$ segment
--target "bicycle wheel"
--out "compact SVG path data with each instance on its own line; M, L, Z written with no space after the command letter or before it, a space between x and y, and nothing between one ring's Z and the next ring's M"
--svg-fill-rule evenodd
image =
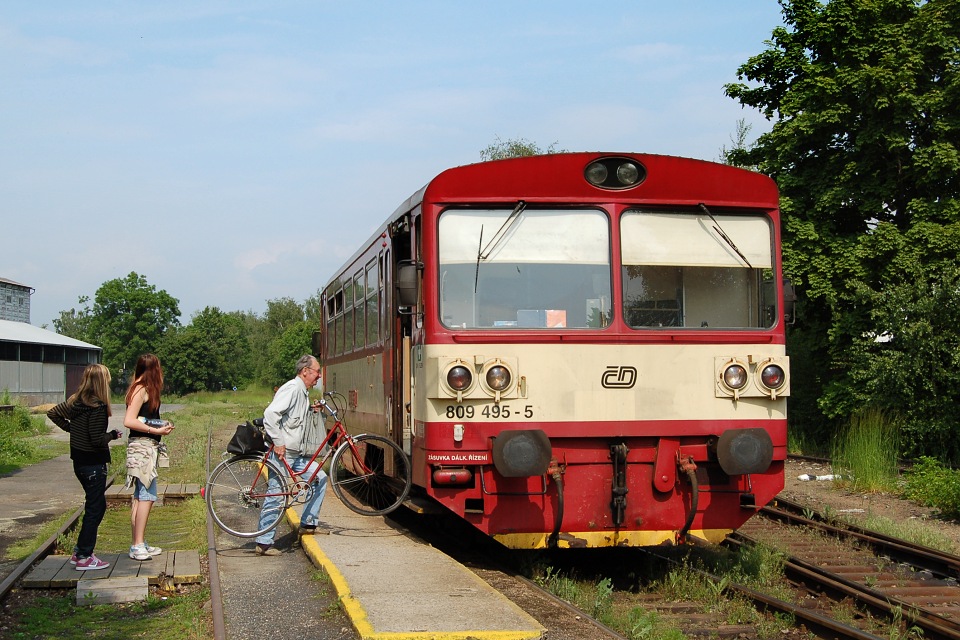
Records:
M205 490L206 501L209 511L217 525L229 534L239 537L254 537L264 534L277 526L290 502L282 472L272 461L264 461L261 456L238 456L220 463L210 475ZM261 523L261 510L265 501L272 497L277 506L266 511ZM268 491L268 478L279 478L279 488Z
M411 465L409 459L398 445L385 437L363 434L344 442L335 452L331 462L329 482L338 498L351 510L362 515L381 515L393 511L406 499L412 484Z

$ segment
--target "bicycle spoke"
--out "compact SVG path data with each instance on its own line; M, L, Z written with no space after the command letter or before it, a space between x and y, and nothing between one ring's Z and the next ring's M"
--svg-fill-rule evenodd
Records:
M407 458L393 442L379 436L363 435L352 439L340 447L335 453L331 463L330 479L334 492L349 509L364 515L373 515L389 513L402 503L410 489L410 466Z
M270 530L278 524L286 506L288 495L284 493L283 483L275 480L273 488L268 485L268 479L278 473L272 464L263 463L260 458L234 458L220 464L211 475L206 488L206 501L211 514L218 525L230 534L240 537L254 537ZM262 509L265 503L270 506L266 509Z

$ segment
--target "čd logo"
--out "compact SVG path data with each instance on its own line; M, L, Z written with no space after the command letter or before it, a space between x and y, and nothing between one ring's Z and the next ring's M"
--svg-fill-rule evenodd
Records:
M637 379L637 371L635 367L629 366L607 366L605 371L602 376L601 383L604 388L613 389L629 389L634 387Z

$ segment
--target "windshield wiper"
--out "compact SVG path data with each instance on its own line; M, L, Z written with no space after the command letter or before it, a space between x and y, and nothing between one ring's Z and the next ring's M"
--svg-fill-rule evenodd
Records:
M753 268L749 261L732 240L722 229L717 221L704 203L700 203L699 206L710 218L714 223L714 229L723 240L730 246L749 268Z
M526 206L525 202L521 200L504 222L494 236L478 254L478 260L484 260L488 259L491 252L516 222Z
M483 229L481 225L480 238L478 245L478 251L475 274L475 295L477 291L479 272L479 268L481 261L488 259L491 253L514 225L520 219L520 215L526 207L526 203L520 200L491 240L484 247L482 239Z

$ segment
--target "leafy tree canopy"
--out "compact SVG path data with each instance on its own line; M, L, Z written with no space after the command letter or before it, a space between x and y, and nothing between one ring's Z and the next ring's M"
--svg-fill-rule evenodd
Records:
M726 93L746 106L758 109L774 122L771 131L760 136L755 145L733 149L729 155L736 164L752 166L776 179L782 194L784 272L799 286L798 324L792 335L798 369L812 374L793 382L799 404L791 402L791 413L810 425L820 418L842 418L867 407L902 410L913 453L935 450L941 440L932 434L957 420L946 413L946 406L957 401L958 384L916 386L906 380L954 380L956 368L950 357L929 362L915 337L923 326L942 328L937 349L946 352L960 344L960 317L947 322L927 303L931 297L948 300L956 281L960 208L960 11L957 0L781 0L785 26L775 29L765 51L749 59L738 71L741 82L726 85ZM897 376L884 375L880 364L897 362ZM945 455L960 461L960 445Z
M96 292L89 325L91 342L100 345L104 352L104 363L110 368L115 380L120 381L123 369L131 373L139 355L157 350L164 335L168 330L179 326L179 301L163 290L157 290L155 286L149 284L144 276L132 272L125 278L106 281Z
M90 300L89 296L80 296L78 302L83 306L79 309L72 308L67 311L60 311L59 317L53 320L53 324L57 333L83 341L90 342L90 327L92 315L92 311L89 305Z
M488 161L504 159L537 155L542 155L566 152L563 150L557 150L556 147L558 143L554 142L545 149L541 149L536 143L527 140L523 138L514 138L504 141L497 136L496 141L480 151L480 156L483 161Z

